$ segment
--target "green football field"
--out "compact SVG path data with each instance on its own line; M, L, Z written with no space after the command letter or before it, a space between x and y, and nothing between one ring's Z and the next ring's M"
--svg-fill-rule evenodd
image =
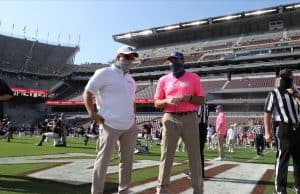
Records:
M46 162L44 160L43 163L9 164L0 164L0 194L15 193L33 193L61 194L76 193L81 194L90 193L90 185L89 183L78 186L70 185L47 180L40 180L35 178L27 177L26 174L44 169L48 169L57 165L57 163ZM40 137L16 137L9 143L4 140L0 140L0 159L5 157L28 156L34 156L49 155L69 153L81 153L92 154L95 156L80 156L69 158L70 159L94 159L96 155L95 150L95 141L90 142L87 146L83 145L83 140L79 138L68 138L68 147L52 147L52 141L46 142L40 147L35 145L39 140ZM247 163L254 163L273 164L275 160L275 153L272 149L267 149L264 157L256 157L256 151L252 148L236 147L234 153L226 153L226 160ZM158 166L154 167L139 169L133 171L133 185L151 180L155 180L158 173ZM181 164L172 168L172 174L177 174L186 171L188 168L186 152L177 152L174 161ZM158 161L160 156L160 146L153 144L150 149L150 153L135 155L134 160L153 160ZM107 194L117 190L118 176L117 172L107 175L106 188ZM266 191L263 193L273 193L273 182L274 178L273 178L262 183L266 186ZM209 150L205 149L205 156L207 160L212 159L217 157L217 150ZM115 159L111 161L111 165L116 165L118 162L118 154L114 152L113 157ZM290 172L288 183L290 188L293 186L293 178ZM289 188L288 192L293 192ZM145 145L147 143L143 142L141 143Z

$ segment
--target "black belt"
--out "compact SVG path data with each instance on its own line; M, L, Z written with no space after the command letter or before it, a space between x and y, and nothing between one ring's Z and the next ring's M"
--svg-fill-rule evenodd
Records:
M279 124L283 125L292 126L300 126L300 123L289 123L291 122L287 123L280 121L275 121L274 124L280 125Z
M195 111L189 111L185 112L165 112L173 115L178 115L182 116L183 115L187 115L195 113Z
M292 128L294 129L292 130L300 130L300 123L288 123L277 121L275 121L276 126L277 125L281 125L288 126Z

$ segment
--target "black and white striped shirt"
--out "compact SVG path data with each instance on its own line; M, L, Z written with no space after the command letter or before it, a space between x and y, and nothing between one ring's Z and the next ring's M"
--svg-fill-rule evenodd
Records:
M261 135L264 134L264 129L262 125L258 124L259 125L255 125L252 131L253 133L257 135Z
M269 113L273 113L274 120L277 121L287 123L297 124L300 120L299 115L299 106L296 101L294 97L285 90L283 90L279 88L275 88L274 90L270 92L266 100L265 105L264 111Z
M200 121L198 122L202 123L206 123L208 122L208 118L209 114L208 105L206 104L202 104L204 105L200 105L198 109L198 114Z

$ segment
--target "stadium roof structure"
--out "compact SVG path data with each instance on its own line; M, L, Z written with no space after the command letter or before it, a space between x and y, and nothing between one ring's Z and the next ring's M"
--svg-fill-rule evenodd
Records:
M136 31L113 35L113 39L118 42L129 45L134 46L139 49L150 47L165 45L170 45L174 44L192 42L205 39L214 39L222 37L239 35L244 34L250 34L269 31L269 26L270 22L279 21L283 21L285 29L286 28L300 27L300 3L294 4L283 5L267 8L256 10L248 11L232 14L221 16L202 19L157 27Z

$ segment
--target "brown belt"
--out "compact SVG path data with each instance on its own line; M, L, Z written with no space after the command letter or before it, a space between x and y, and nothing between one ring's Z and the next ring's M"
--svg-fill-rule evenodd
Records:
M185 112L165 112L173 115L178 115L182 116L183 115L187 115L195 113L195 111L189 111Z

